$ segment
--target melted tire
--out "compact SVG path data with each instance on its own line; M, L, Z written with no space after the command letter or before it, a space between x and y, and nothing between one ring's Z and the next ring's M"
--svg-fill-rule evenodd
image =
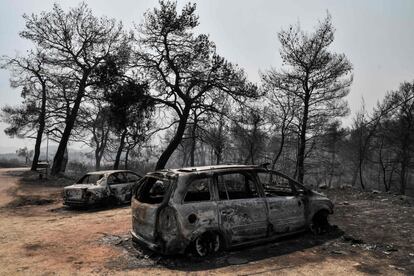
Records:
M315 235L321 235L329 232L331 228L331 227L328 220L329 211L323 210L315 214L309 227L310 231Z
M216 233L212 232L206 232L201 235L195 239L192 245L192 252L198 257L199 257L203 258L216 253L220 251L221 247L221 240L220 236Z

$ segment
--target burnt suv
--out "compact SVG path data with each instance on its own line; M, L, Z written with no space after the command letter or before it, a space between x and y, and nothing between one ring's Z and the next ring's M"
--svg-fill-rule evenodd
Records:
M132 213L132 238L135 243L143 244L150 249L164 254L181 253L191 250L197 255L202 257L226 248L260 242L309 229L318 233L322 232L329 226L327 216L333 213L333 204L328 198L303 186L285 175L259 166L237 165L222 165L163 170L149 173L141 179L137 189L134 193L131 201Z

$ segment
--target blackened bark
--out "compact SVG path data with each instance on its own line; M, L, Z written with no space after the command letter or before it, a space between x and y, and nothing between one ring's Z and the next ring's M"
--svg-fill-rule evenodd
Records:
M119 168L120 158L125 145L125 140L127 132L127 129L126 129L122 132L120 142L117 152L114 164L113 169L116 169L115 170Z
M219 123L218 134L219 139L218 140L216 145L218 146L214 149L216 156L216 163L218 166L221 162L224 146L224 139L223 135L224 121L223 114L221 114Z
M92 134L96 144L95 153L95 168L96 170L100 170L102 157L104 155L108 139L109 131L110 131L108 126L106 130L105 129L105 124L106 123L102 122L100 130L95 127L93 127ZM96 133L101 130L101 137Z
M387 183L386 176L386 166L385 166L382 154L383 148L384 138L382 137L379 150L379 161L382 171L382 179L385 191L388 192L389 190Z
M363 179L363 160L360 160L359 165L359 173L360 183L362 190L365 190L365 187Z
M60 141L57 151L55 155L51 172L52 175L56 175L64 171L64 156L71 133L72 130L75 124L79 109L81 103L85 92L86 84L86 76L81 80L78 91L77 96L74 102L74 105L68 118L66 122L65 128Z
M32 162L31 169L32 171L36 171L39 159L42 139L45 127L46 107L46 86L45 82L42 82L42 94L41 109L38 120L39 126L37 133L34 151L34 154Z
M406 188L407 170L406 161L404 157L404 161L400 163L402 164L401 165L400 188L400 193L404 195L405 193Z
M125 169L128 169L129 153L130 151L129 147L126 151L125 155L124 166Z
M176 132L173 138L170 142L167 147L161 155L156 165L155 170L159 170L164 168L167 163L169 159L180 143L184 134L188 119L190 110L190 108L186 106L183 111L183 113L180 117L180 119L178 127Z
M400 164L401 168L400 183L400 192L401 194L405 194L405 192L407 184L407 175L410 157L409 154L410 133L412 128L412 121L411 121L408 116L406 120L407 121L407 125L403 126L404 130L404 134L402 142L401 153L402 158ZM412 114L408 115L409 116Z
M368 136L363 142L363 129L361 126L360 130L360 134L359 157L358 167L360 183L362 190L365 190L365 187L363 177L363 165L365 157L366 150L366 146L368 142Z
M101 158L102 156L100 154L98 149L96 149L95 152L95 170L99 171L100 169Z
M275 168L275 166L283 150L285 139L285 133L284 128L285 130L285 126L283 123L281 134L281 138L280 145L278 151L276 155L272 161L272 170L276 169Z
M192 144L191 142L190 160L190 165L193 166L195 165L195 156L196 140L196 136L197 120L197 115L195 111L194 113L194 121L193 123L191 135L192 135L191 140Z
M217 152L216 153L216 165L220 165L221 161L221 157L222 153L221 151Z
M304 103L304 107L302 121L302 125L300 134L299 145L297 161L298 176L297 179L299 183L303 183L304 175L305 171L304 166L305 153L306 145L306 136L308 119L309 107L310 94L309 92L305 92Z
M403 141L402 150L402 158L400 164L401 168L400 181L400 193L404 195L405 194L407 178L407 170L409 162L408 143L407 145L408 139L408 135L410 134L406 134Z

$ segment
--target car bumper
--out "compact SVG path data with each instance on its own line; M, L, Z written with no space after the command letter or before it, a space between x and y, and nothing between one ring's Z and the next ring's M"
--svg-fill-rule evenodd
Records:
M82 207L90 205L89 201L87 200L73 200L65 199L63 203L64 205L69 206L78 207Z
M158 244L151 242L147 240L138 234L131 230L130 232L132 237L132 241L135 243L142 245L154 251L158 252L163 253L162 247Z

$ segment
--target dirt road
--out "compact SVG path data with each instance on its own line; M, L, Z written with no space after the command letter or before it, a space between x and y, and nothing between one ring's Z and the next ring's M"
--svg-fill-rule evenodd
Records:
M249 275L263 274L300 275L359 275L374 274L395 275L414 274L414 235L412 229L414 222L414 208L393 202L393 198L363 198L356 196L348 198L343 193L331 195L337 203L336 212L331 221L339 227L327 235L316 237L309 234L300 235L268 244L222 253L206 260L202 260L187 256L164 257L144 249L133 249L128 232L131 226L130 210L129 206L86 211L76 211L64 208L60 198L61 186L68 180L41 181L27 180L27 172L20 170L0 169L0 262L0 275L37 275L134 274L226 274ZM390 210L397 214L389 214Z

